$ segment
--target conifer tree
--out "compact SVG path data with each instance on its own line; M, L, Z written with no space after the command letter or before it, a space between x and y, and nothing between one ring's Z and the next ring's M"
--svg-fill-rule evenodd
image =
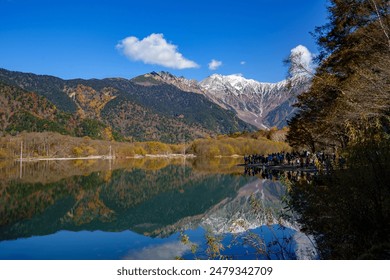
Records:
M316 28L315 34L320 50L318 61L319 65L313 78L311 89L299 97L296 105L299 109L298 113L290 122L290 131L287 138L292 146L305 146L311 149L318 148L342 148L352 143L370 141L374 138L386 137L389 129L390 107L390 6L389 1L381 0L331 0L329 8L329 21L326 25Z

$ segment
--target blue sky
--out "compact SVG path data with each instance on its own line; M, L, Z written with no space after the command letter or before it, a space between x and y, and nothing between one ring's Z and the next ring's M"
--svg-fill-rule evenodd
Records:
M192 0L175 1L171 0L124 1L114 0L105 1L43 0L0 0L0 68L18 71L52 75L67 79L74 78L134 77L152 71L168 71L176 75L201 80L214 73L227 75L241 73L244 77L266 82L276 82L285 78L287 70L282 61L289 55L291 49L303 44L313 53L317 52L315 41L309 33L326 22L326 0L244 0L240 1ZM209 64L213 59L214 63L210 69Z

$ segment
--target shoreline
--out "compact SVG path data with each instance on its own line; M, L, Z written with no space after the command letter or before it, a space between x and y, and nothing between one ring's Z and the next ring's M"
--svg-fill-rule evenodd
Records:
M178 158L187 159L197 158L196 154L146 154L144 155L136 154L132 156L127 156L121 157L105 155L86 156L82 157L30 157L19 159L21 158L15 158L12 160L19 162L26 162L49 161L57 161L78 160L99 160L132 159L141 159L145 158L154 159L162 159L160 158L169 159L176 159ZM233 158L237 159L243 156L235 154L233 155L218 155L210 158Z
M127 159L131 159L154 158L194 158L197 156L193 154L185 154L187 155L179 154L153 154L139 155L137 154L133 156L119 157L103 155L90 156L80 157L31 157L25 158L19 159L21 158L15 158L14 161L23 162L46 161L56 161L77 160L102 160Z
M24 162L43 161L56 161L75 160L84 160L103 159L107 159L111 160L116 158L112 156L88 156L86 157L37 157L21 158L23 159L18 158L14 159L15 161Z
M193 154L149 154L141 155L137 154L133 156L127 156L123 158L128 159L134 159L153 158L166 158L170 159L175 158L196 158L197 156Z

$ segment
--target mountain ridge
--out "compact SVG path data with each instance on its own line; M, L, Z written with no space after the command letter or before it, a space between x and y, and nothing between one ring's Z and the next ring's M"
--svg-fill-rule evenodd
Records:
M0 82L20 88L29 92L34 92L46 98L59 109L67 113L71 113L78 119L89 119L98 121L120 132L126 138L138 141L145 141L149 140L175 143L218 134L224 134L247 130L266 129L274 126L281 128L287 124L287 120L293 116L295 111L294 105L297 96L308 88L310 84L310 78L304 75L298 75L277 83L265 83L245 78L241 75L226 75L214 74L199 82L182 77L178 77L164 71L147 73L130 79L121 78L89 79L75 79L65 80L54 76L12 71L0 68Z
M303 92L307 90L310 85L311 79L308 75L296 75L287 79L275 83L265 82L260 82L253 79L247 79L240 75L235 74L229 75L214 74L199 82L195 80L189 80L183 77L177 77L168 72L153 72L138 76L131 80L136 83L148 86L152 86L159 85L164 83L173 85L186 92L191 92L201 94L207 97L209 100L227 110L235 112L240 119L261 129L267 128L275 126L279 128L287 125L287 120L294 115L295 109L293 105L296 101L296 97Z
M165 82L157 83L152 87L139 84L127 79L119 78L93 79L86 80L82 79L65 80L52 76L10 71L0 68L0 81L37 94L46 98L60 110L72 114L79 119L90 119L98 121L110 126L115 130L121 132L125 138L136 141L161 141L169 143L177 143L198 138L247 130L254 131L254 127L237 118L234 112L225 109L207 99L204 95L191 92L186 92L175 86Z
M259 128L268 128L274 126L281 128L287 124L286 117L292 115L295 110L291 105L296 102L296 97L310 86L310 78L306 76L297 76L275 83L269 83L259 82L252 79L247 79L238 75L230 75L226 76L215 74L200 82L200 84L207 96L216 103L225 108L234 110L241 119ZM268 115L271 111L280 117L279 121ZM286 112L281 114L278 107L283 104L286 104L283 108Z

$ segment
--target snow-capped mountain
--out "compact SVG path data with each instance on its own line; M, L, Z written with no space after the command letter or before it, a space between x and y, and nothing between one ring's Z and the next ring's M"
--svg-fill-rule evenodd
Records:
M158 228L158 236L163 237L169 236L175 232L191 229L195 229L199 227L206 229L210 233L218 236L222 236L226 234L241 234L249 230L254 230L264 226L281 225L293 231L292 238L296 245L294 249L297 259L316 259L316 254L313 249L313 243L309 237L300 231L300 226L293 218L292 220L281 218L280 214L285 211L285 205L280 198L286 193L285 186L276 181L264 180L257 178L239 189L236 196L227 198L216 204L203 214L183 218L176 223L163 228ZM288 236L281 236L277 239L283 244L283 238Z
M286 125L286 121L293 113L294 109L292 105L295 101L297 96L309 87L310 81L310 77L303 75L298 75L286 80L276 83L263 83L250 79L246 79L239 75L233 75L223 76L218 74L214 74L204 80L199 84L206 96L211 100L224 108L234 110L241 119L259 128L275 126L280 127Z
M295 109L292 105L295 103L297 95L308 89L310 82L310 78L305 75L297 75L289 79L276 83L264 83L251 79L247 79L239 75L231 75L225 76L217 74L212 75L200 82L193 80L189 80L183 77L177 77L167 72L152 72L132 79L133 82L146 86L151 86L164 83L172 85L184 91L202 94L210 100L225 109L234 111L240 119L259 128L265 128L274 126L281 127L286 125L288 120L294 113Z

